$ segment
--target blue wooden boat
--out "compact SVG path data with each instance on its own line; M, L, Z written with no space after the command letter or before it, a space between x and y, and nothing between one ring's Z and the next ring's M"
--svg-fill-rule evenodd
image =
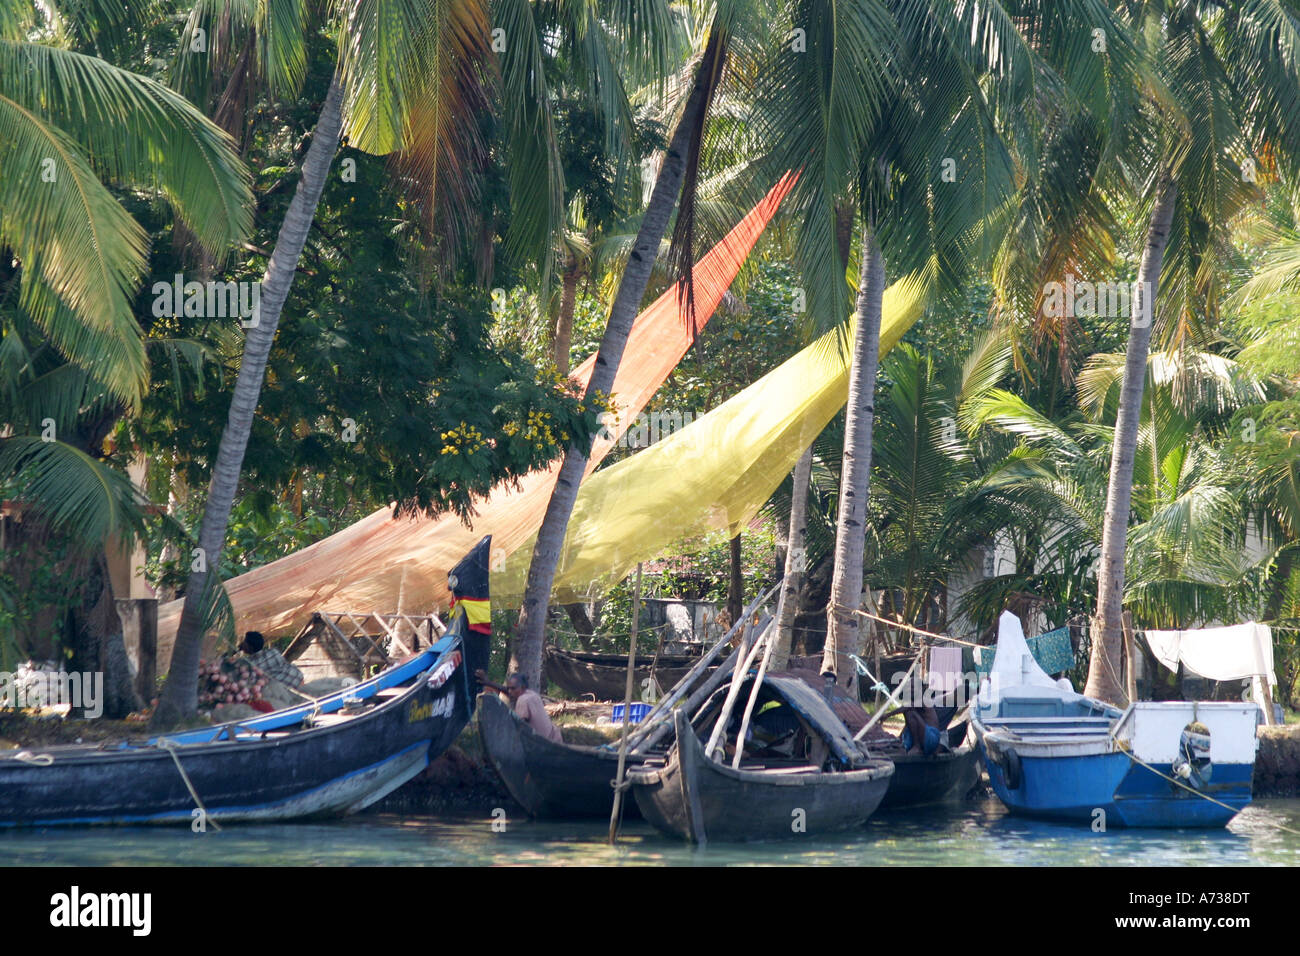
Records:
M993 671L981 688L972 711L972 724L993 790L1012 813L1058 821L1088 823L1096 827L1221 827L1250 803L1256 747L1257 707L1247 702L1134 702L1125 711L1081 695L1046 676L1031 656L1016 616L1003 613Z
M308 703L248 720L130 742L91 746L61 746L0 754L0 827L65 825L261 821L344 815L368 807L415 776L454 741L472 716L478 687L472 671L487 664L488 638L475 629L463 609L457 608L447 633L429 648L366 681ZM453 588L480 579L487 587L487 537L453 572Z

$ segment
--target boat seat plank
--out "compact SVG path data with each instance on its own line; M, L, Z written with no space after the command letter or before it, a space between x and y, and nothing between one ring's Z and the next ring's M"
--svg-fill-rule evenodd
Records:
M1108 725L1114 720L1108 717L1044 717L1003 717L991 718L986 722L990 725L1001 725L1020 726L1032 724L1041 724L1051 726L1058 726L1072 724L1091 726Z

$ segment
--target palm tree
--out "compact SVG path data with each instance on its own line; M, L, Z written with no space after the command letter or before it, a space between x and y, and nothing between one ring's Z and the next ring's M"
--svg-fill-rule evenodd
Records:
M147 382L147 363L141 330L134 316L133 299L146 268L145 231L126 212L103 182L154 191L166 199L207 250L217 255L247 234L251 226L251 196L248 173L231 150L228 138L179 95L156 82L70 48L30 40L34 34L93 33L96 24L64 17L63 4L0 1L0 220L0 246L19 267L19 308L66 358L92 375L126 406L135 407ZM127 19L128 9L112 0L97 7L105 21ZM72 5L68 13L83 13L81 5Z
M1013 167L1002 129L1011 118L1007 110L1026 95L1037 60L1005 11L995 4L953 8L925 4L893 7L901 36L886 109L866 126L858 140L845 143L854 180L840 186L854 189L862 220L862 242L837 527L835 561L822 666L824 673L839 675L847 654L862 652L858 610L863 590L863 565L882 301L886 280L886 250L898 274L922 276L935 290L954 290L974 256L982 222L1010 196L1014 183ZM946 165L955 186L959 176L963 185L945 190L942 167ZM819 227L828 232L832 220L824 212ZM848 667L850 684L856 672Z
M221 586L216 573L274 335L333 158L345 129L352 146L379 155L406 149L405 168L454 211L437 221L450 226L475 203L468 158L479 152L477 110L489 101L481 80L494 64L500 66L502 106L511 147L512 219L509 247L519 254L533 249L546 272L553 240L563 225L563 180L556 157L541 51L554 38L526 0L432 3L403 0L380 4L338 0L331 5L332 22L339 39L338 62L301 169L301 176L262 281L260 321L249 332L210 485L199 537L200 558L188 582L168 679L153 721L166 726L195 711L203 608ZM259 61L269 77L288 88L299 79L304 22L297 0L257 0L256 4L203 0L191 12L190 24L242 26L258 38ZM605 27L592 5L565 5L552 11L573 19L561 40L594 65L598 99L616 113L623 102L621 85L603 39ZM665 13L660 0L647 0L619 7L621 34L644 62L662 54ZM621 118L612 116L609 129L615 129ZM498 38L505 48L493 51Z
M1245 509L1214 445L1229 429L1233 411L1256 402L1262 393L1258 380L1228 358L1189 349L1176 357L1155 354L1148 361L1134 476L1134 521L1127 537L1127 564L1132 570L1124 597L1145 627L1186 627L1231 614L1254 589L1261 571L1275 559L1271 551L1259 559L1244 557ZM965 405L962 415L976 431L989 426L1020 438L1021 445L978 480L979 496L1014 502L1041 523L1046 537L1017 557L1018 573L1026 579L1070 578L1069 556L1093 553L1103 536L1106 516L1099 508L1116 431L1106 427L1121 399L1126 356L1105 354L1094 357L1080 374L1077 389L1082 412L1057 422L1012 393L995 389ZM982 592L1017 586L1015 581L987 582ZM985 592L970 597L992 607Z
M659 245L681 193L673 239L689 302L695 219L695 191L710 106L728 74L759 74L747 60L771 40L771 10L747 0L721 0L708 6L701 52L694 60L673 131L608 318L586 394L590 398L610 393L630 329L641 303ZM829 110L835 124L862 125L856 117L875 113L875 93L880 87L877 77L888 68L887 48L873 28L888 24L875 3L836 3L832 0L807 0L800 15L822 25L819 32L843 40L836 50L844 77ZM533 549L512 663L532 679L539 678L551 587L589 450L573 445L565 456ZM808 162L810 153L794 150L794 159L777 172L807 164L815 181L824 182L820 165ZM789 97L787 117L800 126L807 124L806 104ZM800 48L785 34L783 48L791 55L810 60L819 55L813 47Z
M1189 3L1156 1L1119 4L1145 51L1155 77L1141 110L1144 121L1122 157L1150 212L1137 280L1140 297L1130 327L1122 395L1117 414L1101 548L1093 648L1085 693L1114 702L1124 698L1120 675L1126 544L1132 509L1134 464L1148 353L1158 302L1171 345L1182 345L1200 333L1201 316L1214 317L1222 279L1218 267L1230 223L1243 204L1257 195L1254 168L1264 168L1265 156L1293 175L1300 150L1296 89L1300 87L1300 12L1283 0Z
M66 588L70 616L65 636L78 664L106 672L112 716L125 716L135 702L119 693L126 666L121 654L105 656L100 644L117 630L104 547L131 541L144 527L143 500L124 470L108 458L108 435L123 413L137 409L149 380L146 342L132 305L147 263L146 234L115 199L106 183L162 195L208 254L216 258L250 230L252 204L248 175L227 137L180 95L155 82L75 49L81 45L123 45L119 28L133 21L131 11L111 1L90 9L53 3L36 5L5 1L0 6L0 260L6 291L0 303L0 367L6 387L0 399L0 488L24 509L21 532L29 545L18 549L10 566L61 550L37 546L61 541L69 553L60 570L76 584Z

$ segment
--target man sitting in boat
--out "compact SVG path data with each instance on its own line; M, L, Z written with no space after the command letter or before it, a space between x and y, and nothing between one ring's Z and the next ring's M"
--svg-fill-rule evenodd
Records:
M501 693L505 693L513 705L515 713L537 734L555 743L564 743L559 728L550 720L540 695L527 687L527 678L519 672L509 676L504 686L488 681L485 670L477 669L474 675L482 685Z
M248 631L238 649L244 652L249 663L267 676L292 688L300 688L304 682L304 676L300 670L286 660L280 652L271 647L265 646L265 639L259 631Z

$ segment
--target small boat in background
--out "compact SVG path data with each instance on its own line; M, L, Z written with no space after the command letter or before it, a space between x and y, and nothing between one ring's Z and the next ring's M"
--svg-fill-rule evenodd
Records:
M858 743L859 747L867 756L887 758L895 764L895 772L879 809L922 806L960 800L974 788L980 777L979 756L973 742L967 740L969 724L964 717L955 724L943 728L945 746L933 755L908 754L898 737L877 726L870 737ZM851 734L857 734L868 722L868 716L857 699L841 685L835 683L827 691L824 679L818 670L803 666L789 668L779 676L796 677L823 696Z
M510 794L534 818L609 818L613 799L613 783L617 773L618 753L616 748L555 743L532 731L495 693L483 693L478 701L478 721L484 749ZM628 754L627 768L635 768L645 760L644 755ZM637 816L635 804L625 804L625 815Z
M755 714L770 714L789 728L778 744L740 745L747 752L738 769L705 756L705 749L682 708L673 714L677 742L664 758L651 758L627 775L643 817L663 833L693 842L771 840L842 831L863 825L877 809L889 786L895 767L889 760L866 757L823 698L798 678L767 676L759 690ZM723 707L724 686L706 703L694 722L696 727L708 727ZM741 693L751 689L755 677L746 677ZM715 757L725 756L725 746L715 751Z
M1132 703L1125 711L1081 695L1052 680L1033 660L1016 615L1003 613L993 668L972 709L972 723L994 792L1012 812L1046 819L1121 827L1221 827L1250 803L1256 748L1257 707L1252 703L1180 701Z
M620 701L624 698L627 664L627 655L567 651L548 646L545 652L545 677L568 693L578 697L589 694L599 701ZM698 655L638 655L635 664L635 686L640 689L652 677L661 689L673 687L688 674L693 666L700 659Z

